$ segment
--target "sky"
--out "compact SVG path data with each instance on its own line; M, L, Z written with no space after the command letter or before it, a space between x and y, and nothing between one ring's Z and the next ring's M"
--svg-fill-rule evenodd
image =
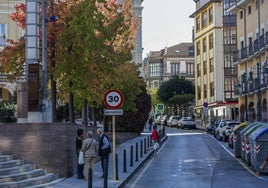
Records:
M143 53L143 59L151 51L158 51L166 47L168 47L184 42L192 42L192 29L194 25L194 19L188 17L195 11L195 2L192 0L143 0L142 7L143 5L142 18L142 42L144 50Z

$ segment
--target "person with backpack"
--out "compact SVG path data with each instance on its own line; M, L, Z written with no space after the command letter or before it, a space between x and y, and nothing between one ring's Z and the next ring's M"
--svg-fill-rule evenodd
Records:
M99 144L99 148L98 152L101 159L101 162L103 174L100 178L104 178L104 174L106 176L108 176L108 169L109 155L111 152L111 148L109 139L107 135L103 133L103 128L98 128L97 131L97 135L99 135L100 139ZM106 160L106 164L105 162Z

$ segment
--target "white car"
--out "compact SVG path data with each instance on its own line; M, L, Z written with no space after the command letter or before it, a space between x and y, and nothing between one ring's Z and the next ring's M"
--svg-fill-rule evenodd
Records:
M225 141L227 140L229 135L230 135L231 130L233 127L234 126L240 124L240 122L232 120L226 119L224 119L220 121L219 125L216 130L215 135L217 140L221 140Z
M178 122L177 128L181 128L182 129L187 128L191 129L193 129L191 128L196 129L196 124L195 120L191 117L185 117L181 118Z
M167 122L167 125L171 127L176 127L178 123L179 119L179 116L170 116Z
M75 124L78 125L83 125L83 119L81 118L77 118L79 119L75 119ZM97 128L103 128L103 125L98 121L96 121ZM94 124L94 122L89 119L88 120L88 126L93 126Z

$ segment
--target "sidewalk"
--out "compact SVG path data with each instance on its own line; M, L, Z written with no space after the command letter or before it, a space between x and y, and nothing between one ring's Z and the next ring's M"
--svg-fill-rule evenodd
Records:
M146 150L146 154L144 151L144 140L146 140L146 144L148 147L148 141L150 137L151 131L145 129L141 136L140 136L116 146L116 152L118 156L118 180L115 180L113 166L113 155L111 152L109 159L108 176L108 180L107 184L109 188L114 187L123 187L131 177L146 161L146 160L150 158L153 153L153 150ZM80 179L77 179L75 174L73 177L67 178L60 182L53 185L47 187L51 188L88 188L88 182ZM99 177L103 174L102 172L101 163L99 162L95 164L92 188L103 188L104 183L104 179ZM130 154L131 146L133 146L133 165L134 166L130 167ZM126 168L127 172L123 172L124 168L123 160L124 150L126 150ZM138 143L138 161L136 161L136 143ZM142 157L140 151L141 147L141 140L143 144L143 148Z

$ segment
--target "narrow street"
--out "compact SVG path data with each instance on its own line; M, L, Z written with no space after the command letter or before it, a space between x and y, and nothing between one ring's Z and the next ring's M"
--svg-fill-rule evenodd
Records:
M156 156L152 157L152 159L148 161L132 179L126 187L140 188L145 187L158 187L195 188L214 188L229 187L242 188L251 188L255 187L260 188L268 188L268 182L255 176L249 172L240 164L211 136L200 130L182 130L167 128L167 133L169 136L168 140L163 145Z

